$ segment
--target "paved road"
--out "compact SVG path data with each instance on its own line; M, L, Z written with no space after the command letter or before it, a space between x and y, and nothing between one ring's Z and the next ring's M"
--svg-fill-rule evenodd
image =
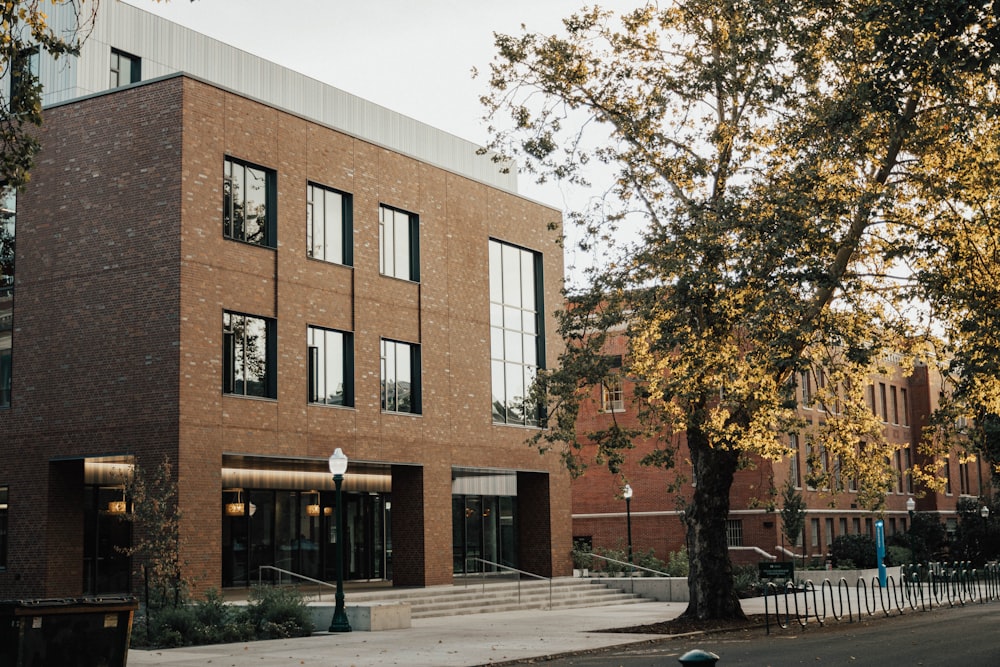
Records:
M658 667L679 665L679 657L693 649L709 650L719 656L718 667L807 665L846 665L887 667L908 666L931 666L997 667L1000 663L1000 606L971 604L963 608L947 608L926 612L909 612L903 616L876 619L862 623L830 622L822 629L814 623L800 632L783 632L767 636L764 631L707 635L696 638L666 639L548 660L532 660L517 664L544 665L548 667Z

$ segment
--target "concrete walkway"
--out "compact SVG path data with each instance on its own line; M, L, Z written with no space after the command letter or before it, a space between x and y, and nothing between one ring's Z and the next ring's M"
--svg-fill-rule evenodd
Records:
M413 620L411 629L333 634L322 633L303 638L193 647L164 650L129 650L128 667L154 666L177 667L209 666L214 667L287 667L297 665L357 667L392 665L439 667L465 667L492 664L642 642L664 636L654 635L596 632L602 630L642 625L674 618L684 611L686 603L651 602L640 604L586 608L517 611ZM747 613L763 612L763 600L746 600L743 606Z

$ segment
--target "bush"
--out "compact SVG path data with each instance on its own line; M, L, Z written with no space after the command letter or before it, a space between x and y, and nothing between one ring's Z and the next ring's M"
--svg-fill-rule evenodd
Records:
M865 569L877 567L877 557L875 541L869 535L852 534L837 536L833 541L831 549L834 560L838 562L848 560L854 563L858 568Z
M261 639L283 638L307 636L314 630L307 606L302 595L297 589L269 586L256 586L250 591L248 609L249 619L256 631L257 637Z
M571 556L574 568L579 569L588 569L592 567L593 561L592 549L590 543L585 541L574 541L574 546L571 552Z
M740 598L754 597L760 595L760 587L759 570L756 565L744 565L735 567L733 571L734 588Z
M676 552L671 552L668 557L668 561L665 570L668 576L675 577L688 577L689 573L689 559L686 547L683 547Z
M625 572L628 566L621 563L627 563L627 553L624 549L602 548L598 548L593 551L596 555L605 557L595 559L596 563L594 568L609 576L616 576ZM612 560L604 560L604 558L610 559Z
M665 572L665 563L655 556L654 550L650 549L648 552L639 555L637 563L640 567L658 572Z

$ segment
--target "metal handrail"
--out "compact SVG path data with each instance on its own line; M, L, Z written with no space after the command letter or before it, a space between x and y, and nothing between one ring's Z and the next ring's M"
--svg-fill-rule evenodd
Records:
M639 570L650 573L656 576L663 577L669 577L669 575L661 571L639 566L626 562L603 556L593 553L589 553L588 556L623 565L634 570Z
M336 585L331 583L313 578L288 570L268 565L263 565L258 567L258 585L263 585L262 575L262 571L266 569L271 570L317 584L319 586L323 586L336 589ZM321 601L321 587L317 592L317 599Z
M526 575L533 578L549 582L549 610L552 610L552 578L546 577L498 563L475 557L469 557L469 560L476 561L485 564L491 565L504 570L519 574L517 581L518 605L521 601L521 589L520 584L521 582L520 575ZM484 567L482 574L483 593L485 593L486 579L486 572Z

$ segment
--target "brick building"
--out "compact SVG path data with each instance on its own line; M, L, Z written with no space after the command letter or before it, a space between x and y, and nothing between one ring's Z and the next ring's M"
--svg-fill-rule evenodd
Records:
M978 498L989 496L989 471L980 460L963 462L956 453L946 463L942 473L950 480L944 492L937 493L915 488L910 469L917 461L917 442L941 391L941 377L930 367L918 364L910 375L904 375L897 360L889 359L886 364L892 374L872 376L866 398L875 415L883 422L888 441L899 446L891 462L898 476L886 500L886 512L878 516L858 506L856 490L849 481L838 494L809 486L806 464L809 453L804 439L792 435L787 442L795 455L777 462L756 458L748 468L737 471L731 491L727 532L731 560L739 565L783 557L825 557L836 535L863 534L874 537L874 522L882 518L886 537L906 532L908 523L907 499L914 498L917 512L937 513L949 533L954 533L957 523L956 503L961 497ZM596 547L627 551L627 510L631 517L632 546L636 559L651 550L662 561L685 545L685 531L680 519L680 502L690 499L690 469L682 435L678 437L677 468L667 471L638 465L638 461L653 448L650 442L636 442L619 476L611 474L605 467L591 463L585 474L572 483L573 537ZM636 408L633 397L634 383L617 376L610 378L608 388L593 390L592 400L582 406L577 430L581 433L607 428L613 419L624 425L636 425ZM798 545L787 544L781 532L781 490L790 478L808 506L804 530ZM807 372L796 379L799 413L809 427L818 425L824 418L822 411L808 406L811 394L822 380ZM605 353L615 356L626 354L626 341L622 335L611 340ZM634 492L627 508L621 492L625 479Z
M16 242L0 266L0 596L61 596L129 590L132 567L119 549L131 542L131 525L120 518L124 478L169 460L176 473L185 573L196 588L244 586L268 565L327 580L335 576L334 512L346 522L345 575L348 579L390 579L397 585L432 585L497 562L546 575L569 574L570 482L559 461L524 444L539 415L522 400L533 373L558 353L551 312L561 303L562 253L549 226L560 223L560 212L516 195L516 183L475 146L121 3L102 3L94 32L70 66L34 59L46 92L41 152L28 187L5 198L4 229ZM338 446L349 456L342 507L336 507L327 459Z

